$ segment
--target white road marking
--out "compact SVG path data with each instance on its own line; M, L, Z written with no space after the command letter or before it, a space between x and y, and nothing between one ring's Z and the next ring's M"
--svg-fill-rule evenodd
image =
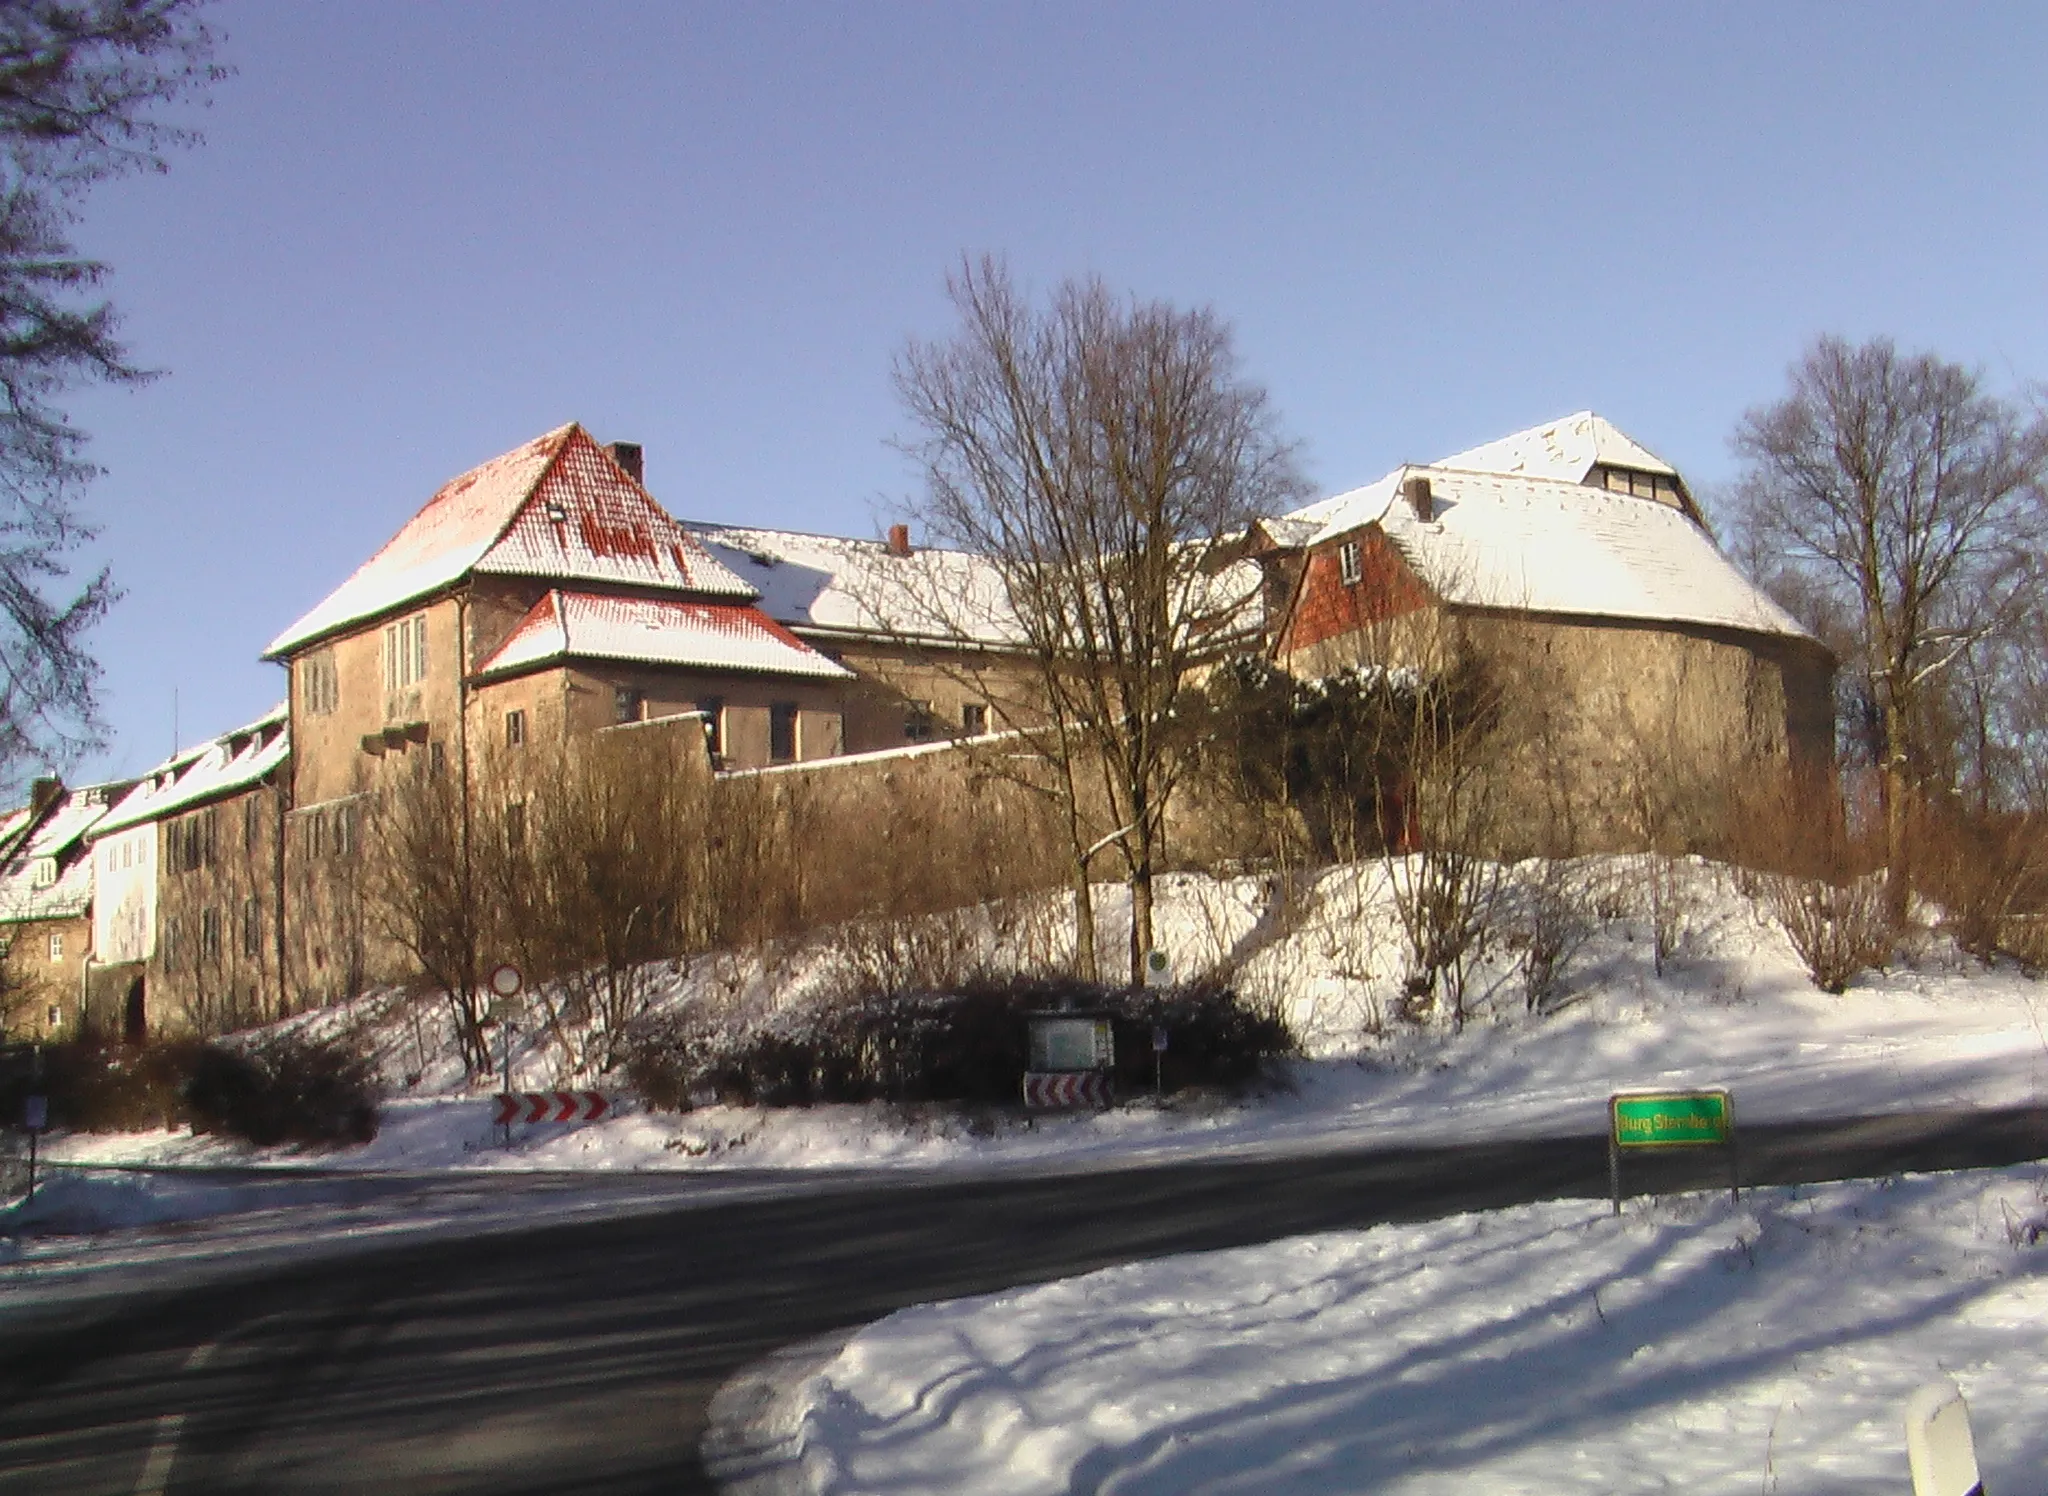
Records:
M168 1413L158 1419L156 1435L135 1489L135 1496L164 1496L175 1459L185 1417L184 1413ZM198 1346L187 1358L182 1367L182 1373L196 1372L207 1364L218 1345L217 1341Z

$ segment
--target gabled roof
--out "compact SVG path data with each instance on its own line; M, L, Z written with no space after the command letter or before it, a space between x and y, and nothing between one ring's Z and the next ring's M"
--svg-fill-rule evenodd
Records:
M1436 467L1503 474L1518 474L1582 484L1595 466L1611 466L1676 477L1676 470L1593 411L1585 411L1504 437L1439 460Z
M742 600L754 595L747 585L713 558L579 426L572 422L448 481L392 539L321 603L277 637L264 652L266 659L287 655L322 637L439 592L474 572L634 585Z
M290 750L287 703L281 703L256 721L199 746L182 750L143 776L90 831L95 839L195 807L258 783L288 760Z
M91 857L79 854L83 842L108 813L110 804L127 785L124 781L83 787L65 793L0 867L0 922L80 917L89 911L93 888Z
M1563 479L1456 470L1447 466L1409 466L1367 486L1299 511L1318 522L1309 544L1318 545L1366 525L1378 525L1435 595L1448 603L1519 611L1708 625L1797 638L1812 637L1774 601L1740 575L1701 527L1676 508ZM1402 483L1413 476L1429 479L1435 516L1425 523L1402 497Z
M539 601L477 672L479 676L501 675L566 658L597 659L831 679L850 678L852 673L795 637L753 605L603 595L553 589Z

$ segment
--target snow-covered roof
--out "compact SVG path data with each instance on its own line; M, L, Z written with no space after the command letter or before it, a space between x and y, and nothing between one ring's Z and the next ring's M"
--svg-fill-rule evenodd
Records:
M1488 442L1440 460L1435 466L1473 471L1523 475L1582 483L1597 464L1677 477L1676 470L1597 413L1585 411Z
M81 917L89 911L93 891L92 858L78 853L83 840L107 816L111 802L125 786L124 782L81 787L67 792L0 867L0 922Z
M1016 645L1021 639L1000 570L988 559L957 551L916 546L907 557L894 554L881 542L755 528L697 525L692 528L714 556L758 591L762 610L791 629L843 635L881 634L932 639L960 639L993 646Z
M554 589L539 601L479 669L478 675L504 674L562 658L600 659L832 679L849 678L852 673L800 640L754 605L610 596Z
M1001 568L989 559L961 551L921 547L899 556L881 542L763 529L704 525L695 528L707 547L760 592L760 607L791 630L833 636L884 636L994 647L1024 647L1025 634L1008 602L1009 592ZM1220 568L1208 579L1201 604L1213 613L1236 615L1245 633L1259 630L1260 572L1256 561L1240 560Z
M259 720L199 746L183 750L148 772L91 830L95 839L196 806L257 783L287 761L290 750L286 703L280 703Z
M448 481L392 539L321 603L277 637L264 652L267 659L285 655L327 634L436 593L474 572L634 585L744 600L754 595L744 582L716 560L578 425L572 422Z
M1705 530L1677 508L1561 479L1458 470L1445 466L1410 466L1360 489L1311 506L1319 525L1309 544L1318 544L1366 524L1378 524L1428 587L1445 602L1522 611L1699 624L1810 639L1794 619L1730 565ZM1425 477L1431 484L1434 518L1422 522L1400 493L1404 479Z

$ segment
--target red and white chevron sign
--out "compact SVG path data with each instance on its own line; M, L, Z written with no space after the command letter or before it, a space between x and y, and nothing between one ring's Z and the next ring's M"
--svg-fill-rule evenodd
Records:
M599 1120L611 1110L611 1101L599 1092L557 1091L538 1093L500 1093L496 1096L497 1112L494 1121L496 1125L508 1125L514 1122L537 1123L545 1122L558 1123Z
M1024 1078L1024 1099L1027 1107L1045 1109L1090 1106L1106 1109L1112 1102L1111 1076L1105 1071L1081 1071L1077 1072L1027 1072Z

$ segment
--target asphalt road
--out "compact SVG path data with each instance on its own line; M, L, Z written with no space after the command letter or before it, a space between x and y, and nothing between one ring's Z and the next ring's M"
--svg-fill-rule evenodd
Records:
M767 1351L920 1301L976 1293L1142 1257L1562 1196L1605 1196L1608 1176L1598 1137L989 1179L844 1181L770 1199L720 1198L628 1219L391 1248L9 1327L0 1314L0 1492L709 1492L695 1453L711 1396L731 1373ZM1999 1164L2048 1155L2048 1109L1881 1118L1744 1131L1744 1180L1774 1183ZM1629 1188L1709 1186L1726 1179L1722 1159L1704 1151L1630 1163Z

